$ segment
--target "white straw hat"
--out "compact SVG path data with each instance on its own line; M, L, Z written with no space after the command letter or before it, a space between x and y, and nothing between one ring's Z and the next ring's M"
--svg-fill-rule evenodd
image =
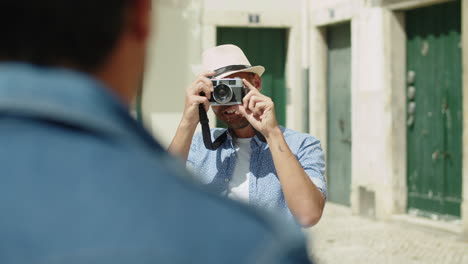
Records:
M235 73L242 72L250 72L258 74L260 76L264 73L265 69L263 66L251 66L251 65L244 53L240 48L234 45L228 44L224 45L218 46L205 50L202 55L202 67L204 71L215 71L216 73L213 77L219 79Z

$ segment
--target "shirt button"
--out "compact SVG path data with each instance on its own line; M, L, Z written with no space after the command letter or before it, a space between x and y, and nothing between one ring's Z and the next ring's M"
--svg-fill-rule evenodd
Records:
M229 182L229 179L227 178L225 178L225 182Z

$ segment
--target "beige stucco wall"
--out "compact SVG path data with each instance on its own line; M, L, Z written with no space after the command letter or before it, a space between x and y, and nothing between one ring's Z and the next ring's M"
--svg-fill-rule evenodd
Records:
M389 219L392 214L397 212L402 213L400 208L405 208L404 199L406 195L406 173L406 150L404 145L405 121L405 95L404 72L405 58L402 52L401 43L405 43L403 30L400 23L401 17L386 9L371 7L363 5L353 17L352 22L352 58L354 58L352 65L352 118L353 123L352 176L351 199L353 203L353 209L355 213L361 212L362 200L360 191L363 187L367 192L374 192L375 196L374 205L374 213L377 218L384 219Z
M324 25L328 25L345 21L349 21L355 14L359 13L359 9L365 5L366 0L330 0L326 1L318 0L311 0L310 9L310 15L311 25L315 25L317 26Z
M178 125L184 106L184 90L194 79L191 66L200 62L201 45L202 41L200 16L201 16L202 0L154 0L154 6L153 27L152 38L149 46L143 90L143 115L145 124L164 145L168 145Z
M326 83L327 53L326 30L323 29L311 24L308 31L310 39L309 62L310 73L309 74L309 127L310 133L320 139L322 144L322 147L326 152L327 148L327 110Z

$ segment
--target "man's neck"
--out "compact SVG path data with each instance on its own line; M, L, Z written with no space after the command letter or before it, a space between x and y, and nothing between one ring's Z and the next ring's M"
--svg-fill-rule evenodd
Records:
M251 125L249 123L249 125L243 128L236 129L232 129L232 130L237 138L251 138L255 136L255 131Z

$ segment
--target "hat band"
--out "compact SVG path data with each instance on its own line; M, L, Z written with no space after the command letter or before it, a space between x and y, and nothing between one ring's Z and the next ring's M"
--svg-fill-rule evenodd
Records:
M236 71L246 69L252 67L249 65L231 65L217 69L214 72L216 73L212 76L215 77L216 77L227 72L234 71Z

